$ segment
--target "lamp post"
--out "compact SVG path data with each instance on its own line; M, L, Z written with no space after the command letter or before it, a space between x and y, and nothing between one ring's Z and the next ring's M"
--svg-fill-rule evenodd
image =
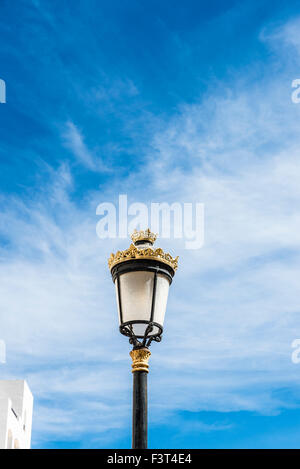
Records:
M115 284L119 319L119 329L122 334L129 337L129 341L133 348L130 353L132 360L133 386L132 444L132 449L140 449L147 448L147 376L149 368L148 361L151 354L149 348L152 341L160 342L162 335L169 288L178 265L178 257L174 258L159 248L152 247L157 237L148 229L140 232L135 230L131 237L133 242L128 249L110 255L108 262L114 284Z

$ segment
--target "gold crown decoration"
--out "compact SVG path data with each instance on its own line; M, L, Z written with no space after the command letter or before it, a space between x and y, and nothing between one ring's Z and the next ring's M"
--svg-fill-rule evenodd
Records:
M148 259L157 260L161 262L170 266L175 272L178 267L178 258L180 257L173 258L169 253L165 253L161 248L154 249L153 247L141 248L132 244L127 249L123 251L119 251L115 254L111 254L108 260L108 263L110 270L116 265L120 263L136 259ZM150 230L146 230L146 232L149 231L150 235L157 237L150 232ZM135 231L131 237L133 240L133 236L136 236ZM137 240L145 240L145 238L140 238Z
M131 238L134 244L139 241L145 241L149 242L153 245L155 241L157 238L157 234L152 233L149 228L146 230L137 231L136 229L135 229L131 236Z

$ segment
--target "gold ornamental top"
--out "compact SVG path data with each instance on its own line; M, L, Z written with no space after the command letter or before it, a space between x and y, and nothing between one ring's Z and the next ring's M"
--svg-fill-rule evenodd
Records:
M178 256L174 259L169 253L165 253L161 248L154 249L152 245L153 245L156 239L157 235L154 234L148 229L144 231L134 231L131 238L135 244L131 244L129 248L123 251L119 251L115 254L112 253L109 258L108 261L109 268L112 269L116 265L123 262L132 260L137 259L150 259L157 260L161 262L170 266L175 272L178 266Z

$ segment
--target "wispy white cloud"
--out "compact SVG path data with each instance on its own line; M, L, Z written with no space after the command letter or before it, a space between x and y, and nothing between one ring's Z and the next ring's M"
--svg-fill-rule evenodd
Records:
M78 128L72 121L68 121L65 126L63 133L63 140L66 147L70 149L73 154L78 161L80 163L88 169L94 171L102 172L108 170L108 169L100 157L96 155L91 151L88 148L84 141L83 135Z

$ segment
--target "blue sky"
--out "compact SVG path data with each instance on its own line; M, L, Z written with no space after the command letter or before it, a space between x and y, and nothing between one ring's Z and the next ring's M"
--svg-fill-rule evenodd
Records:
M292 81L300 77L300 2L262 1L113 1L19 0L18 5L8 0L1 1L0 78L6 81L7 103L0 105L0 257L1 339L6 341L7 362L0 365L2 378L26 378L35 398L32 441L33 448L130 448L131 382L129 344L118 332L114 289L106 263L111 251L127 247L127 240L98 239L96 207L103 202L117 203L119 194L127 194L129 202L205 203L205 245L199 250L185 250L182 240L163 240L162 245L181 258L169 298L163 342L153 345L149 381L149 446L155 448L299 448L300 366L291 362L291 342L300 336L299 303L300 104L292 103Z

